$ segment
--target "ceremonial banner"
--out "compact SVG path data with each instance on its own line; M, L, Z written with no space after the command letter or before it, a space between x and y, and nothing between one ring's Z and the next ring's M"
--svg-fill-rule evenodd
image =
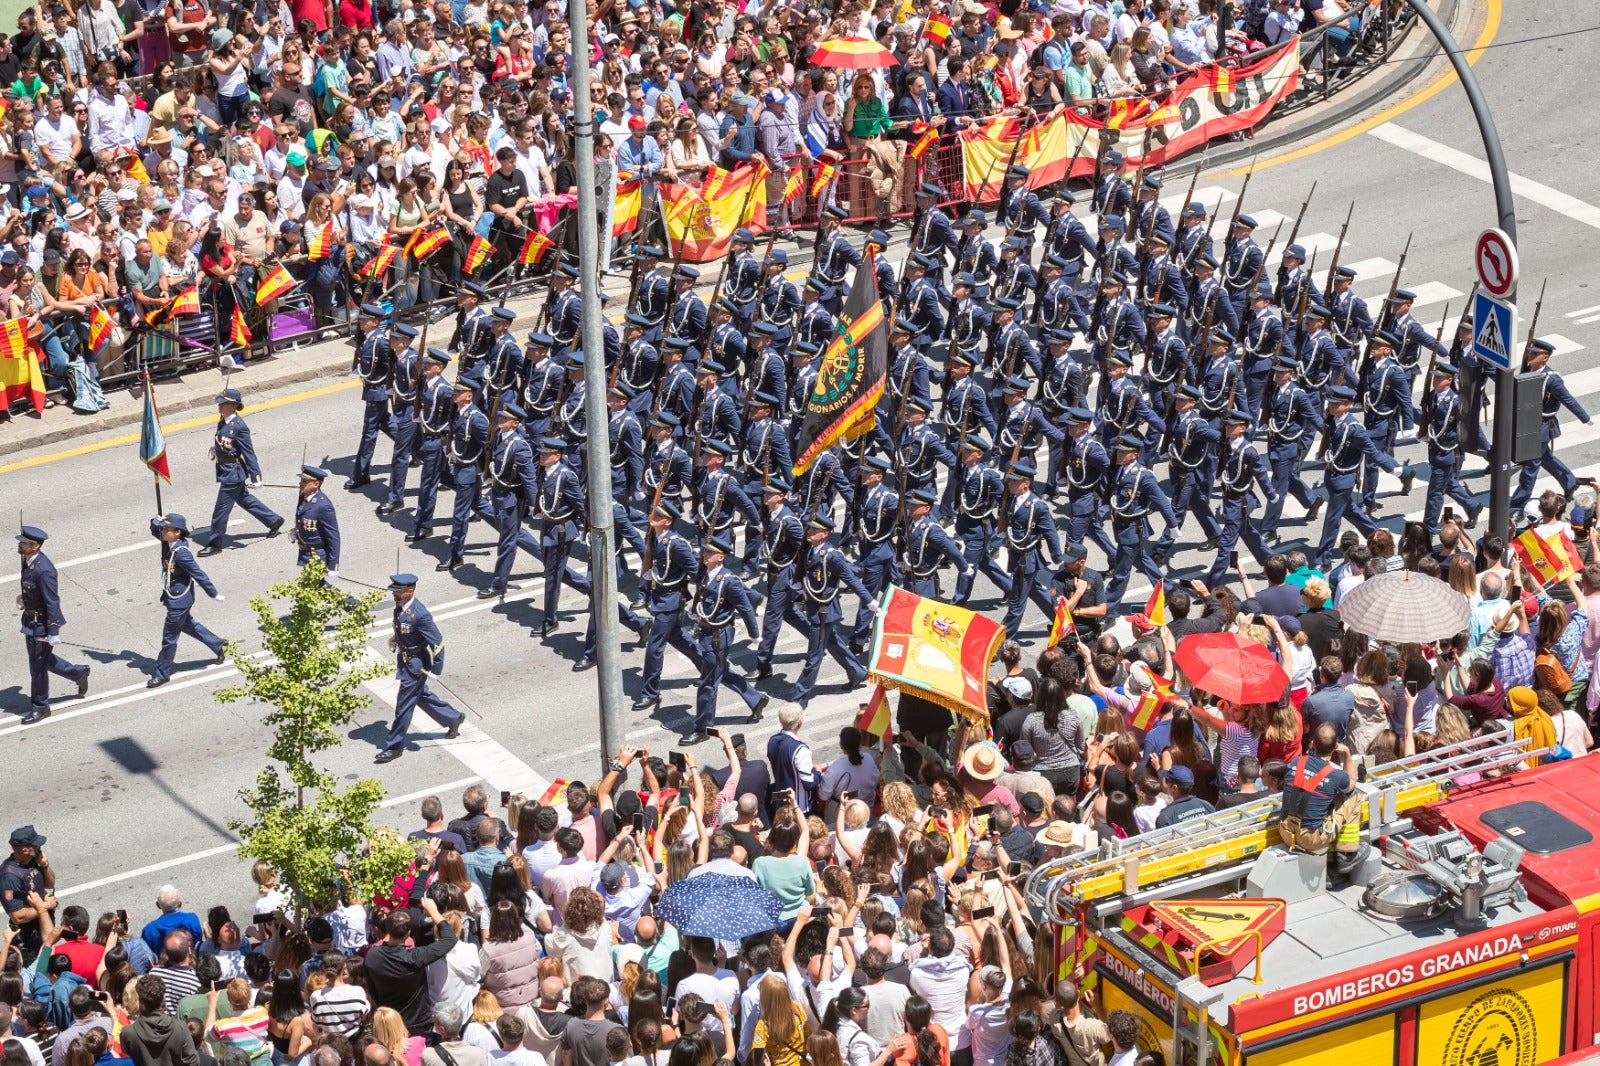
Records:
M1581 568L1582 564L1572 539L1564 533L1553 539L1541 537L1534 529L1528 529L1513 542L1513 547L1525 568L1544 585L1557 581L1565 580Z
M876 282L874 253L865 254L835 328L839 332L822 355L812 395L807 397L796 442L793 476L799 477L821 453L837 442L852 440L875 425L875 406L882 396L888 372L887 326Z
M986 700L988 668L1006 633L999 623L973 611L914 594L894 585L889 585L874 624L874 636L868 667L871 678L881 685L915 694L982 724L988 720Z
M40 365L41 352L33 345L29 336L29 319L19 318L0 323L0 394L7 408L14 402L21 399L28 399L36 413L42 413L47 398Z
M1068 110L1045 125L1030 128L1017 148L1015 162L1032 168L1027 185L1036 189L1065 179L1070 165L1073 176L1092 176L1102 136L1115 140L1130 174L1142 164L1160 166L1218 137L1255 127L1298 83L1298 36L1249 65L1232 70L1214 65L1183 79L1174 91L1158 99L1129 98L1115 101L1105 122ZM961 133L965 198L974 202L997 201L1003 186L1005 164L1018 137L1019 123L1015 118L1001 117L976 125ZM1147 127L1150 131L1148 159L1141 160Z
M758 164L738 167L724 184L724 193L715 200L706 200L695 187L674 183L662 183L657 186L668 239L668 258L678 257L680 244L682 262L701 263L721 259L729 251L731 235L741 226L748 226L755 234L766 230L767 185L768 168Z
M141 424L140 447L140 461L162 479L171 482L164 438L149 376L147 372L144 376L144 404Z
M626 181L620 181L617 185L612 216L612 237L618 238L637 229L642 201L642 181L634 179Z

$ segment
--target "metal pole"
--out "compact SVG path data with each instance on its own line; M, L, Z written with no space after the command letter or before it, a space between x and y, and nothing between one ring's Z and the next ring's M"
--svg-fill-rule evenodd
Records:
M1423 0L1407 0L1427 28L1441 43L1466 93L1479 129L1491 175L1499 228L1507 234L1515 248L1517 235L1514 199L1502 146L1492 114L1471 66L1447 26ZM1497 370L1495 377L1495 403L1491 453L1489 457L1490 489L1490 531L1503 538L1508 538L1510 518L1511 456L1514 439L1513 370ZM1514 302L1517 294L1513 290L1506 299ZM1520 353L1511 352L1513 359L1520 358ZM1515 341L1507 338L1508 349Z
M589 433L586 454L589 518L589 565L592 588L591 606L596 627L597 680L600 709L600 760L602 769L616 757L625 739L614 546L613 501L611 489L606 374L602 333L597 194L594 157L594 125L590 86L587 3L572 3L569 24L572 35L575 158L577 189L576 220L579 230L579 282L582 299L581 337L585 358L585 410Z

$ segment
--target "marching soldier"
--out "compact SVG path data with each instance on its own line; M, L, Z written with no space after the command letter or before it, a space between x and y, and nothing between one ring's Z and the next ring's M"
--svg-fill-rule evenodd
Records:
M1370 378L1361 395L1364 428L1380 452L1393 454L1398 427L1410 432L1416 421L1411 398L1410 379L1392 356L1399 339L1385 329L1374 333L1368 348L1374 363ZM1364 464L1362 506L1369 513L1377 512L1378 463L1370 456Z
M741 426L737 401L719 387L722 378L727 372L727 368L713 361L702 361L696 371L697 392L696 396L693 432L697 451L708 441L717 439L734 440L739 438Z
M1136 306L1126 295L1128 276L1120 271L1110 271L1102 277L1100 285L1100 300L1091 337L1093 357L1104 367L1109 351L1117 349L1131 351L1143 348L1147 335L1147 327L1143 317Z
M1352 267L1342 265L1335 268L1331 298L1327 303L1331 313L1329 324L1330 333L1348 365L1358 345L1372 336L1374 325L1366 302L1353 292L1353 282L1358 272Z
M1168 449L1169 471L1173 487L1172 508L1175 519L1155 545L1152 558L1161 564L1169 556L1187 515L1192 511L1206 538L1202 552L1215 547L1221 535L1217 521L1210 507L1211 487L1216 478L1218 457L1224 436L1216 425L1195 408L1201 397L1201 389L1192 385L1182 385L1173 396L1174 412L1168 434L1170 442Z
M935 489L931 485L908 491L906 499L910 521L904 534L901 552L901 565L907 589L920 596L936 597L940 595L938 573L941 559L964 573L969 567L961 549L934 519L931 512L936 500Z
M885 394L888 401L885 422L892 423L900 419L902 406L908 399L931 400L930 371L924 352L911 341L918 335L918 326L904 317L898 317L893 322L889 335L889 344L892 356L885 384Z
M961 544L964 563L952 599L956 604L964 603L970 595L975 575L980 569L1003 594L1008 596L1012 579L998 563L999 543L996 532L996 520L1005 501L1006 491L1005 481L1000 472L983 460L990 446L986 438L971 433L960 446L959 469L952 473L952 482L959 482L955 510L955 534Z
M1264 539L1258 524L1250 521L1250 512L1256 502L1251 484L1258 484L1269 505L1274 501L1270 472L1266 462L1247 438L1253 417L1243 409L1233 409L1223 419L1225 439L1220 463L1218 483L1222 494L1221 527L1216 556L1204 582L1209 588L1221 585L1229 569L1238 544L1242 540L1259 564L1264 564L1271 551Z
M173 513L151 518L151 532L161 543L162 590L161 599L167 610L154 674L147 683L148 689L160 687L168 682L174 665L179 635L186 634L202 642L214 656L215 663L220 664L225 660L225 642L192 617L195 600L194 587L198 584L213 600L225 600L195 560L187 541L189 530L184 516Z
M801 476L795 479L794 491L802 506L799 513L803 516L821 511L831 513L836 499L842 496L847 504L846 522L850 527L854 525L854 486L845 471L837 447L831 447L819 453Z
M1350 369L1326 327L1327 309L1319 305L1308 306L1305 334L1301 340L1299 382L1310 396L1314 404L1320 404L1329 386L1347 379Z
M86 696L91 668L88 664L72 664L57 654L55 649L60 643L60 629L67 623L59 599L57 569L41 549L49 535L37 527L23 525L16 537L21 564L20 593L17 599L30 672L30 711L21 720L21 725L31 725L50 717L49 676L53 673L77 684L77 698Z
M1081 220L1072 211L1075 200L1070 190L1061 189L1052 204L1052 221L1045 238L1045 254L1062 260L1062 277L1073 293L1071 316L1077 331L1086 334L1090 330L1087 309L1079 293L1079 286L1084 267L1084 256L1093 252L1096 243Z
M373 762L380 764L391 762L401 757L414 712L419 709L445 729L443 740L458 738L465 715L433 693L427 685L427 678L441 676L444 664L444 640L432 615L416 597L417 576L407 573L391 575L389 587L394 604L390 650L396 654L396 674L399 684L395 701L395 715L384 744Z
M1397 362L1406 374L1409 394L1421 369L1421 356L1424 350L1430 351L1440 359L1448 359L1448 350L1419 322L1410 313L1416 295L1409 290L1400 289L1390 298L1387 328L1395 339L1394 350Z
M1025 240L1019 236L1008 236L1002 240L1000 248L1000 260L996 268L993 285L989 294L991 301L996 304L1004 298L1017 302L1019 308L1026 299L1037 292L1039 283L1037 273L1026 257L1027 245Z
M1153 509L1160 514L1166 526L1162 536L1169 541L1177 522L1169 501L1161 489L1154 474L1139 462L1140 439L1131 435L1125 435L1112 442L1116 467L1108 478L1107 487L1116 550L1110 564L1111 578L1106 588L1107 612L1119 610L1133 569L1137 567L1153 585L1159 584L1163 577L1150 552L1150 514Z
M1159 238L1165 246L1169 247L1175 242L1175 230L1170 214L1159 202L1159 195L1164 186L1160 179L1151 174L1147 174L1143 177L1136 201L1131 207L1130 228L1142 244L1147 241Z
M1069 408L1080 405L1086 388L1084 367L1067 352L1073 338L1069 332L1063 330L1040 334L1046 345L1045 357L1045 376L1040 386L1038 408L1045 421L1052 426L1062 426L1062 416ZM1064 433L1048 442L1048 483L1054 486L1063 463L1067 445Z
M1040 225L1048 227L1050 220L1049 214L1033 191L1026 186L1031 173L1031 169L1020 164L1014 164L1008 169L1000 211L1010 237L1021 239L1020 258L1025 262L1031 261L1032 248Z
M1130 183L1124 180L1122 172L1124 158L1121 152L1115 149L1110 149L1104 153L1102 169L1096 183L1092 205L1094 213L1126 216L1131 205L1132 195Z
M484 364L493 340L492 313L483 304L489 298L486 290L477 282L466 282L457 293L458 309L457 328L447 348L459 357L457 379L481 389L484 384Z
M944 334L945 326L939 289L930 272L936 264L934 260L924 255L912 255L905 264L906 281L904 298L898 308L898 316L915 324L914 343L924 352L933 339Z
M794 334L795 323L801 307L801 300L795 285L784 276L787 266L787 254L783 249L770 248L763 263L765 277L758 305L757 321L771 324L777 331L773 334L775 346L784 351ZM836 312L837 306L824 305L831 314ZM841 236L838 241L848 250L848 244Z
M347 490L354 491L371 482L370 469L380 432L393 438L394 434L390 423L388 403L390 382L393 376L393 362L389 344L389 330L382 325L386 314L380 305L368 303L360 305L358 319L361 337L351 369L362 378L363 422L351 475L344 484ZM216 544L216 532L214 527L210 544Z
M733 550L731 539L724 533L713 533L703 540L701 551L701 568L693 603L694 619L698 630L699 676L697 680L696 711L693 726L683 739L684 744L700 743L707 739L715 720L718 689L725 686L738 695L749 709L751 723L760 720L771 699L756 690L743 674L731 669L729 659L734 643L736 621L743 621L749 641L757 640L757 618L748 590L723 564Z
M1068 495L1066 538L1068 544L1083 544L1092 539L1101 549L1109 561L1117 549L1104 530L1101 516L1111 464L1105 445L1093 431L1094 413L1080 405L1066 410L1066 430L1069 440L1061 473Z
M580 349L559 360L566 379L562 394L562 399L555 416L551 434L566 442L564 455L578 478L581 488L585 483L585 475L582 469L581 451L588 439L587 407L585 398L587 387L585 355Z
M632 411L633 388L621 380L607 395L609 459L614 526L616 530L617 554L617 570L619 579L623 570L621 555L624 546L631 548L643 556L645 543L634 521L635 513L629 505L643 500L644 439L639 417Z
M1297 345L1286 345L1285 331L1287 327L1271 310L1272 294L1263 283L1251 294L1250 315L1245 322L1241 340L1244 358L1242 399L1246 408L1254 417L1261 418L1264 397L1269 387L1273 373L1272 367L1277 355L1286 348L1291 352L1298 351Z
M990 333L990 342L986 368L993 377L989 392L991 409L998 422L1002 415L1004 390L1011 377L1024 375L1024 367L1036 379L1041 375L1042 361L1032 340L1022 326L1014 320L1021 304L1011 297L1000 297L994 301L993 328Z
M677 443L676 435L680 427L677 417L672 412L663 410L650 421L648 429L652 442L646 456L644 471L644 494L650 497L678 502L693 480L693 462L688 453Z
M1025 398L1029 383L1020 376L1014 376L1007 382L1003 396L1005 408L999 420L999 429L995 441L997 451L1002 455L1034 457L1041 434L1049 443L1049 454L1057 455L1064 444L1064 430L1041 412L1036 404ZM1052 467L1045 477L1045 495L1053 495L1055 491L1054 477L1055 471Z
M825 349L835 335L834 326L834 316L823 303L830 290L818 279L813 277L806 280L801 289L802 304L796 318L792 337L789 342L791 353L794 344L803 342L820 350ZM781 338L781 329L776 325L758 322L758 325L768 325L775 342ZM890 289L887 294L892 294L894 290Z
M198 553L203 557L217 554L222 550L229 518L236 504L266 526L269 537L277 535L285 520L249 491L251 483L260 485L261 471L248 427L238 412L244 407L240 391L227 387L213 399L218 406L219 418L210 454L215 465L218 490L206 545Z
M933 407L929 400L914 396L904 409L901 416L904 423L896 449L896 460L905 476L908 488L915 490L926 489L930 494L937 491L937 475L941 468L948 472L955 462L955 457L937 431L926 420Z
M758 388L752 394L745 427L741 460L744 470L752 476L784 472L792 469L791 455L786 434L776 415L783 407L778 395Z
M1320 542L1317 548L1313 565L1324 570L1332 557L1342 522L1346 517L1364 536L1370 535L1378 526L1362 509L1353 506L1356 479L1365 459L1372 459L1384 470L1398 473L1402 482L1402 494L1409 494L1415 476L1409 464L1401 466L1389 455L1382 452L1349 412L1357 394L1347 386L1332 386L1327 390L1329 425L1324 438L1325 474L1324 492L1328 505Z
M629 407L637 414L648 417L651 399L651 391L656 381L660 359L656 347L644 339L649 326L648 321L636 312L627 312L624 324L627 343L624 348L623 365L616 371L615 380L620 385L627 385L633 397Z
M712 320L702 348L702 356L730 368L736 369L745 365L748 353L756 335L749 326L742 327L737 324L735 307L727 297L719 297L710 313Z
M731 239L732 258L729 264L723 298L727 299L737 331L747 334L754 321L757 302L759 298L763 275L761 264L751 252L755 239L749 228L739 227Z
M560 359L565 358L572 349L580 344L582 300L575 287L577 269L570 264L562 263L551 273L549 283L553 295L550 299L549 332L553 339L552 355Z
M761 485L762 503L762 526L760 540L760 558L766 577L767 595L756 654L758 680L771 677L771 660L785 619L799 627L796 598L799 594L797 567L806 548L805 525L788 505L788 494L793 486L784 477L775 476Z
M1135 434L1135 427L1142 424L1145 428L1145 439L1152 448L1160 439L1160 420L1158 414L1148 406L1138 387L1127 375L1132 363L1131 354L1125 349L1113 348L1103 363L1105 371L1102 380L1103 399L1096 416L1104 443L1108 446L1118 437Z
M763 391L777 400L776 409L782 410L787 391L787 369L783 356L772 347L774 328L769 324L763 323L751 333L748 361L747 383L744 390L747 395ZM718 359L724 366L733 366L728 362Z
M474 513L491 523L495 522L495 512L485 496L479 493L479 469L489 442L490 419L474 402L473 384L458 379L453 388L454 414L446 448L450 484L454 492L448 558L436 566L438 572L452 572L464 562L465 536Z
M478 401L487 411L495 399L515 398L519 382L523 380L525 357L510 330L517 316L509 308L497 307L490 312L491 338L483 369L486 388L481 391ZM544 338L544 346L547 352L554 342L543 334L529 334L530 346L539 338Z
M643 587L646 609L651 619L641 671L641 687L632 709L636 712L652 712L659 706L661 678L666 647L670 644L686 656L698 669L702 666L699 650L687 632L683 612L688 584L696 569L695 552L689 540L672 528L682 513L670 499L663 499L649 515L649 550L643 564Z
M387 497L375 510L378 517L386 517L402 507L411 458L416 444L417 429L414 414L419 384L420 354L412 348L418 333L415 327L399 322L390 329L390 343L393 361L393 378L389 394L393 449Z
M328 476L327 470L306 464L299 474L299 495L291 539L297 547L297 565L303 567L314 557L319 558L326 567L328 579L337 578L340 552L340 536L336 514L330 499L322 492L322 486Z
M1138 256L1136 251L1123 240L1124 219L1117 215L1102 215L1097 225L1096 263L1090 275L1097 289L1103 285L1106 277L1113 274L1121 274L1127 277L1138 276Z
M1525 372L1541 374L1544 379L1542 393L1541 455L1539 463L1523 463L1516 489L1510 501L1514 511L1522 509L1531 497L1541 468L1557 479L1564 494L1570 499L1578 485L1576 476L1555 453L1554 442L1561 434L1559 418L1561 408L1565 407L1587 427L1594 423L1583 407L1572 395L1559 374L1548 369L1548 363L1554 352L1554 345L1541 337L1529 343L1524 353Z
M1419 422L1428 447L1429 478L1423 520L1430 534L1438 535L1444 499L1448 496L1466 509L1466 528L1474 528L1483 508L1460 480L1457 466L1459 401L1454 385L1456 368L1447 362L1439 362L1434 367L1430 391L1423 396Z
M858 474L862 488L856 528L860 546L860 581L866 590L863 607L858 613L851 643L852 650L859 656L870 634L873 612L866 609L865 601L875 602L890 583L899 580L894 538L900 524L900 500L896 492L884 484L884 475L894 468L886 457L871 455L862 460Z
M956 248L956 273L970 275L973 294L980 298L987 298L991 293L992 283L999 266L999 257L993 245L983 234L988 222L986 214L982 209L973 208L962 221L963 234Z
M1147 308L1155 303L1165 303L1181 309L1188 304L1188 289L1186 280L1179 267L1169 256L1169 239L1158 234L1151 237L1148 251L1141 270L1138 288L1140 304Z
M732 528L737 516L743 516L747 525L746 535L748 540L754 540L761 523L761 515L733 472L725 468L726 459L736 452L735 446L727 440L714 438L704 441L699 456L701 470L697 476L693 500L695 509L693 520L703 538L716 533L726 533L732 540Z
M1321 497L1315 497L1300 475L1299 469L1307 448L1320 428L1321 421L1316 407L1309 394L1295 381L1300 364L1291 356L1282 356L1274 364L1274 379L1270 393L1265 399L1264 421L1267 434L1268 458L1272 480L1268 503L1259 523L1268 544L1279 543L1278 529L1285 499L1291 495L1307 510L1306 522L1314 522L1323 504Z
M441 374L452 358L445 352L434 347L427 352L422 365L423 381L420 401L419 446L422 461L415 521L412 533L406 538L408 543L417 543L431 536L438 491L445 465L445 441L454 423L453 390Z
M1205 331L1208 323L1213 326L1220 325L1231 334L1238 335L1240 321L1219 279L1215 275L1219 263L1207 252L1200 256L1194 265L1192 296L1184 318L1186 338L1191 347L1197 346L1197 341Z
M1017 639L1027 604L1030 599L1050 618L1054 617L1055 603L1049 593L1048 581L1040 576L1060 565L1061 549L1056 527L1048 505L1031 490L1036 467L1029 461L1021 458L1006 473L1007 498L1003 505L1001 539L1006 549L1010 587L1006 597L1007 609L1001 622L1009 639Z
M694 290L700 275L698 269L689 265L680 265L672 278L676 290L668 317L665 333L668 338L683 338L689 340L692 346L700 342L706 331L707 314L704 302Z
M1298 346L1298 316L1302 304L1324 304L1323 295L1305 267L1306 256L1305 249L1299 244L1292 244L1284 251L1280 264L1273 300L1282 311L1287 346L1294 351Z
M660 268L660 260L664 254L660 248L653 246L640 246L635 253L640 259L640 280L638 290L634 298L634 311L646 321L644 337L645 342L660 349L662 345L663 332L671 299L671 281Z
M490 585L476 593L479 600L503 596L508 588L511 571L518 548L536 556L539 544L523 526L523 518L537 508L536 475L531 446L518 427L526 415L515 403L504 403L499 411L488 471L488 488L498 536L496 562Z
M1069 334L1076 321L1077 296L1073 282L1064 276L1065 261L1054 255L1046 254L1041 268L1042 274L1041 287L1037 296L1034 319L1041 333L1050 332L1065 332Z
M817 248L811 276L820 279L828 291L823 303L831 313L837 314L848 291L848 273L861 264L861 255L851 244L840 228L841 220L849 216L845 209L835 204L831 204L823 210L819 222ZM768 254L768 263L773 263L773 253ZM786 266L786 258L779 260Z
M863 245L863 255L869 252L873 255L874 275L886 318L892 318L894 314L895 295L899 292L894 268L886 253L890 242L887 235L882 229L872 229ZM817 280L810 277L806 285Z
M1235 322L1243 317L1249 295L1261 274L1264 252L1253 239L1253 233L1258 224L1252 216L1241 214L1235 221L1228 242L1222 266L1222 281L1228 300L1232 306Z
M1174 255L1180 267L1186 275L1192 275L1196 263L1203 257L1210 257L1213 251L1207 225L1207 211L1200 201L1192 201L1181 212L1182 228L1178 233Z
M963 431L970 433L984 432L993 437L997 424L980 387L972 375L978 351L957 348L950 356L948 365L949 381L941 401L942 419L948 433L957 439Z
M860 599L862 615L869 621L880 611L876 599L862 582L842 551L827 541L835 526L834 521L826 512L813 514L807 525L807 548L802 565L800 615L804 622L808 643L806 657L802 670L793 687L791 699L803 708L809 703L826 652L846 670L847 690L857 688L866 681L867 672L847 643L838 597L842 587L847 588Z
M1143 380L1152 410L1169 410L1175 389L1189 374L1188 348L1173 324L1178 312L1173 305L1158 303L1151 305L1147 313L1146 361Z
M963 271L954 275L952 308L949 321L951 352L967 353L974 365L981 359L979 353L990 327L990 315L976 297L977 281L973 274Z
M936 204L945 194L943 189L935 183L925 182L919 186L916 195L916 207L921 216L920 222L912 236L908 254L912 256L920 255L931 261L928 271L929 280L937 288L942 286L947 252L954 253L959 241L948 215Z
M1198 402L1201 413L1219 433L1221 419L1232 407L1233 401L1239 391L1242 374L1234 352L1234 338L1226 329L1214 328L1207 345L1208 358L1197 374L1199 393Z
M656 413L670 413L676 420L675 427L689 426L692 422L696 403L697 385L693 364L685 361L688 344L686 339L676 338L663 343L661 350L665 361L663 373L658 380L655 407Z
M578 476L563 460L568 443L560 437L547 436L540 441L537 504L540 520L539 553L543 569L543 618L537 633L543 639L557 628L560 587L565 584L587 598L591 592L590 576L577 574L569 565L572 542L580 536L580 524L585 524L584 500Z

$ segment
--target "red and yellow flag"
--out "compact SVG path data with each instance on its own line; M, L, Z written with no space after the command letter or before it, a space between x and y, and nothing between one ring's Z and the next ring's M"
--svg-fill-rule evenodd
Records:
M390 268L402 252L401 248L390 245L385 245L365 264L361 267L359 273L363 276L374 279L382 277Z
M1158 693L1146 689L1135 701L1128 716L1126 723L1129 727L1146 733L1155 721L1164 700Z
M558 778L553 780L537 801L540 806L551 806L564 802L569 783L567 779Z
M475 274L488 260L493 251L493 244L481 236L474 235L466 256L465 269L468 274Z
M252 336L246 324L241 307L236 304L233 309L231 318L230 339L232 343L241 347L249 347L252 341Z
M263 305L296 287L300 283L280 264L274 264L259 278L255 299L258 306Z
M173 300L170 306L170 315L185 315L198 314L200 310L200 304L197 289L194 285L190 285L180 292Z
M928 17L923 30L923 38L937 46L942 46L950 35L953 29L953 21L948 15L936 14Z
M29 336L29 319L19 318L0 323L0 396L8 409L15 400L28 399L36 413L42 413L47 399L40 363L41 353L34 345Z
M802 168L796 167L790 173L784 189L783 200L784 204L790 204L799 197L804 188L804 177Z
M1232 92L1231 81L1231 73L1228 68L1219 64L1213 68L1215 73L1214 82L1214 92L1221 94L1228 94Z
M880 682L875 687L869 702L864 706L855 723L856 728L860 731L880 738L890 734L892 728L891 719L884 686Z
M1111 102L1109 115L1106 124L1107 129L1119 130L1143 117L1151 111L1150 101L1140 98L1117 98Z
M544 235L534 230L530 230L519 254L519 263L523 265L535 265L553 245L552 241Z
M1149 597L1145 606L1144 613L1152 625L1158 627L1166 625L1168 620L1166 599L1164 589L1164 584L1158 583Z
M433 227L425 231L421 230L414 232L406 247L406 252L420 262L434 253L450 240L448 232L442 225Z
M813 198L820 198L833 181L838 169L834 165L826 163L820 163L812 179L810 193Z
M706 172L700 191L702 197L707 200L713 200L727 194L733 180L733 172L714 165Z
M635 230L638 225L642 200L642 181L636 179L618 183L612 215L612 236L618 238Z
M938 130L929 124L919 123L912 130L918 134L918 138L906 153L913 159L920 162L929 150L938 142Z
M334 225L331 221L320 230L314 232L307 238L307 250L308 260L317 261L328 258L332 253L334 244L335 232Z
M1075 633L1075 624L1066 597L1058 596L1056 603L1055 612L1048 638L1047 647L1053 647L1062 641L1066 637Z
M749 226L755 233L765 230L767 202L767 168L758 165L736 167L726 194L715 200L706 200L694 186L665 182L658 185L663 223L668 236L669 253L676 259L681 249L682 262L699 263L717 260L727 253L733 233L741 226Z
M987 676L993 657L1005 637L1004 628L996 621L974 611L920 596L891 584L875 624L871 656L867 664L873 680L886 687L912 693L976 721L987 722Z
M1557 538L1549 539L1542 537L1532 528L1520 535L1514 542L1513 546L1525 569L1544 585L1557 581L1565 580L1580 569L1582 564L1572 539L1563 532Z
M131 147L124 147L119 150L122 165L128 175L141 183L147 184L151 181L147 170L144 166L137 150ZM0 109L0 118L4 117L4 111Z
M110 339L113 328L113 322L108 313L98 304L91 304L89 312L89 342L91 350L97 351Z

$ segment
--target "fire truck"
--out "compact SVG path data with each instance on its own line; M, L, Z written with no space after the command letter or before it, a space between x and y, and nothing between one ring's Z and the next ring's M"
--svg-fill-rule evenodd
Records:
M1169 1062L1226 1066L1533 1066L1600 1043L1600 755L1518 769L1531 754L1506 731L1368 769L1362 781L1364 858L1347 877L1332 877L1327 856L1293 852L1279 842L1277 796L1040 864L1027 881L1030 900L1054 927L1055 969L1045 976L1093 989L1100 1015L1124 1009L1140 1020L1140 1048L1162 1048Z

